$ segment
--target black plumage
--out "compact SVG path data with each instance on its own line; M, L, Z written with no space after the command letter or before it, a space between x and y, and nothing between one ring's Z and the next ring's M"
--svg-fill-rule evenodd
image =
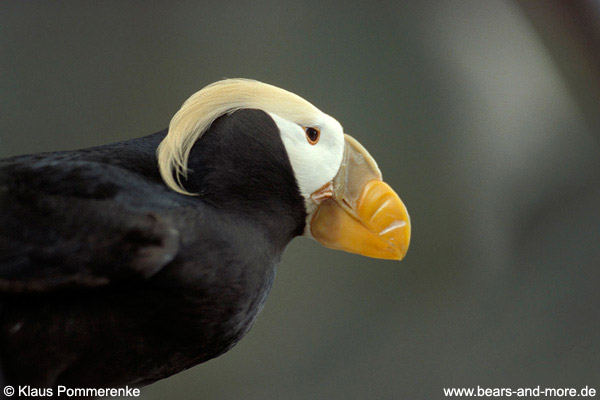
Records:
M304 230L306 209L275 122L263 111L246 109L218 118L192 149L185 188L198 196L185 196L165 187L156 164L156 150L166 131L138 139L82 150L21 156L0 160L0 357L6 382L39 386L61 385L91 387L148 384L227 352L248 331L264 303L285 245Z

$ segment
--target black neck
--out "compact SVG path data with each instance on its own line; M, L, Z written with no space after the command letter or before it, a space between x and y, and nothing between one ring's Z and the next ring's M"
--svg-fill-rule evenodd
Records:
M188 179L183 181L184 188L197 196L185 196L188 204L192 199L206 203L224 212L263 226L270 239L284 247L295 237L303 233L306 214L303 198L300 194L294 174L277 126L269 115L259 110L244 109L217 119L193 147L188 162ZM158 170L155 150L167 134L167 129L154 134L141 138L79 151L89 158L98 158L142 175L159 183L163 182Z

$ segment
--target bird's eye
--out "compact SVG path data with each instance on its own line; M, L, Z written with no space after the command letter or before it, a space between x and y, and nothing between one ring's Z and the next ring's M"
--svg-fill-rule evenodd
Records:
M304 127L304 128L308 142L312 145L316 145L319 140L320 136L320 131L318 128L310 127Z

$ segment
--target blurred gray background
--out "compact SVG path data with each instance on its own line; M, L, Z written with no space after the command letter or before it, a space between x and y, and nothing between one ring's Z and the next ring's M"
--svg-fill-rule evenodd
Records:
M475 386L490 387L600 387L600 67L599 4L595 2L533 2L485 1L397 2L274 1L259 2L185 1L3 1L0 5L0 157L34 152L81 148L146 135L164 128L184 100L203 86L224 77L248 77L274 84L299 94L339 120L374 155L387 181L395 188L409 209L414 227L411 248L403 262L376 260L326 249L310 240L297 238L287 250L265 308L249 335L228 353L212 361L142 389L142 399L437 399L445 387Z

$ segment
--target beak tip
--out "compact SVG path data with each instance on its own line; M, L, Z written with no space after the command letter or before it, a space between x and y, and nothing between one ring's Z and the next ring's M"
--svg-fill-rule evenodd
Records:
M401 249L399 247L396 251L396 256L395 260L400 261L402 261L405 257L407 253L408 249L406 246L402 246L404 247Z
M388 247L388 251L391 259L400 261L404 259L408 251L410 243L411 233L411 229L410 218L409 218L405 208L403 206L401 214L401 217L393 222L378 235L381 236L387 236ZM389 228L393 226L393 230Z
M397 259L398 261L402 261L405 257L407 253L408 248L407 250L407 248L402 251L399 251L399 254Z

